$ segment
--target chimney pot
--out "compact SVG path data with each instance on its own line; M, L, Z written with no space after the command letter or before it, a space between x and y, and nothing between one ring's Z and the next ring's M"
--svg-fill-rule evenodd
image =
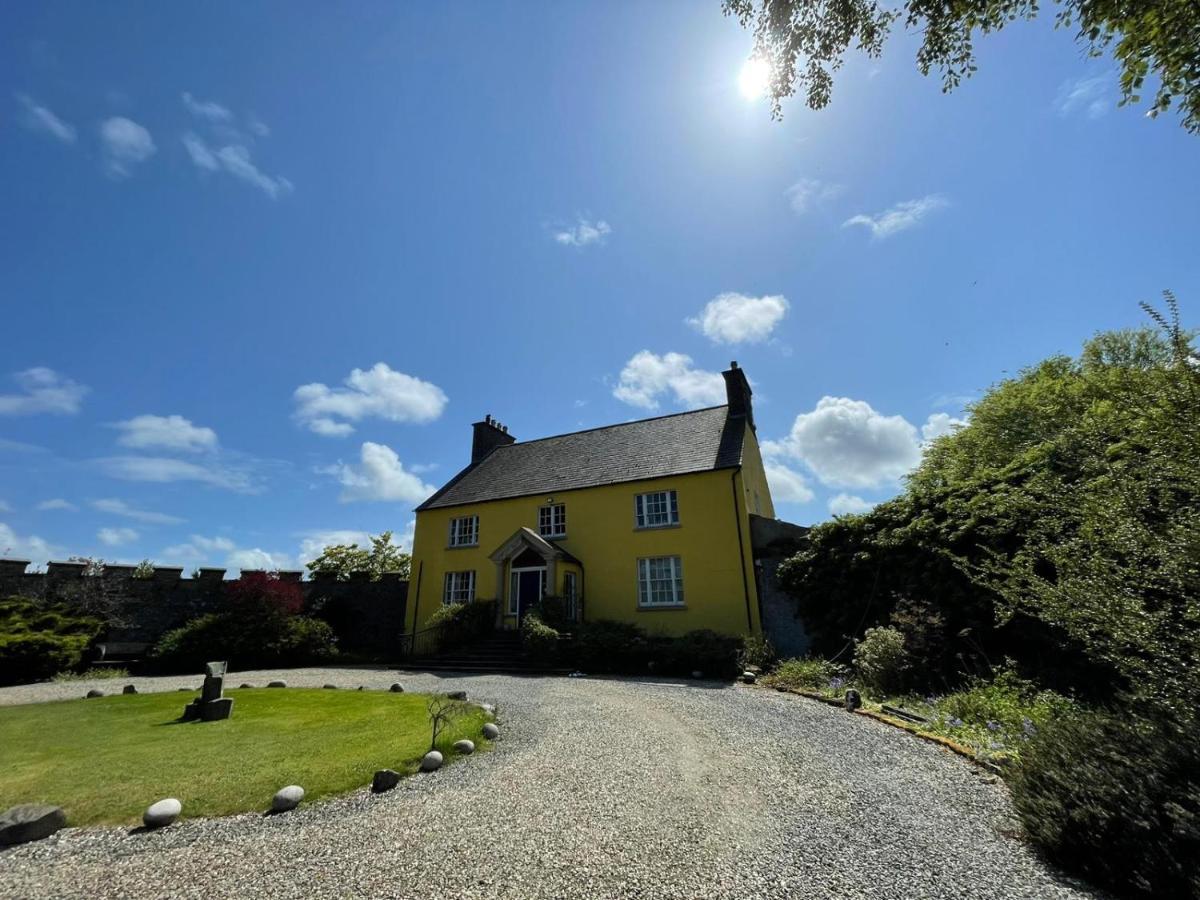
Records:
M755 429L752 405L752 391L744 371L739 368L736 361L732 361L729 369L722 373L726 384L728 409L730 416L743 416L751 429Z
M504 446L515 442L515 438L508 434L508 429L488 414L483 421L474 424L471 457L472 464L477 463L498 447Z

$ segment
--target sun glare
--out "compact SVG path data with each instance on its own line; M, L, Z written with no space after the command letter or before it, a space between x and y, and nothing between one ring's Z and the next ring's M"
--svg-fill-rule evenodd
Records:
M739 87L742 94L747 100L754 100L763 96L766 92L770 78L770 69L768 63L760 58L751 58L745 63L739 75Z

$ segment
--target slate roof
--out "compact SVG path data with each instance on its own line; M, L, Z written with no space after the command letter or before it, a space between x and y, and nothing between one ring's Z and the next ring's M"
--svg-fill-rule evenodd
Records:
M646 479L736 467L741 465L745 420L742 416L730 417L726 405L511 444L496 449L478 463L467 467L417 509L431 509L505 498L525 496Z

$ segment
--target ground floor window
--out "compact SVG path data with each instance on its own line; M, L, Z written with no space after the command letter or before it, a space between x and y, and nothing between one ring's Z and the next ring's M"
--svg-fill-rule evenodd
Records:
M473 571L447 572L445 576L443 601L444 605L473 602L475 595L475 572Z
M681 558L676 556L671 557L647 558L638 560L638 606L649 607L676 606L684 604Z

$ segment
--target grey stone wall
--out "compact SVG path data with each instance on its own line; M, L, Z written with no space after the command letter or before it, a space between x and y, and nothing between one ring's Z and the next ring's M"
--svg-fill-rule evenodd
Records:
M193 578L182 578L182 567L155 567L152 579L133 579L134 566L106 565L101 575L83 575L84 563L49 562L45 573L27 572L29 561L0 559L0 597L15 595L35 597L75 605L111 609L105 641L154 643L161 635L195 617L219 609L224 593L225 569L201 568ZM394 573L372 582L366 573L357 573L348 581L325 579L304 582L300 571L278 572L282 580L298 583L305 594L305 610L329 620L338 634L341 650L385 654L396 647L403 628L408 582Z
M808 532L806 527L750 514L751 543L764 632L782 658L803 657L807 652L811 643L798 616L796 600L779 586L777 574L778 565L799 550Z

